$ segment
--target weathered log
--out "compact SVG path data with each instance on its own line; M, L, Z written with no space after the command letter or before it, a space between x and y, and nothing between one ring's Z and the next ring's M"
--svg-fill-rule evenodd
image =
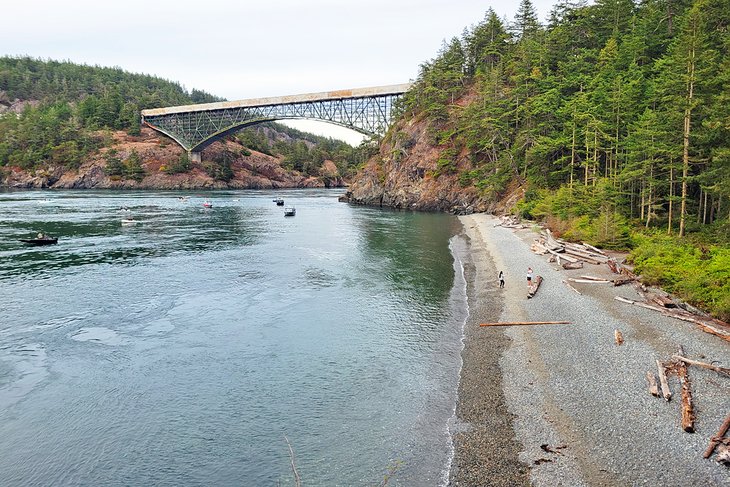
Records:
M568 279L572 282L582 283L595 284L606 284L612 282L612 281L605 280L585 279L570 278Z
M633 279L629 277L618 277L612 280L614 286L620 286L629 282L633 282Z
M621 332L617 329L614 332L615 341L618 346L621 346L624 342L623 336Z
M618 274L620 274L619 264L612 258L609 258L606 263L613 273Z
M652 301L661 306L667 308L672 308L676 307L676 303L675 303L670 299L665 296L657 295L652 297Z
M566 248L564 254L567 254L574 258L579 259L591 264L598 265L606 261L598 259L587 254L570 249Z
M566 253L570 253L578 256L582 258L593 260L599 263L606 263L608 259L607 257L592 253L588 251L581 249L574 245L566 245L565 250Z
M548 252L571 263L575 263L579 262L579 259L565 255L566 254L559 254L554 250L552 250L548 248Z
M550 228L545 230L546 239L546 243L545 245L547 248L555 250L564 248L565 244L556 240L552 235Z
M708 363L698 361L690 359L680 355L673 355L672 358L689 364L694 365L711 370L715 371L722 374L730 376L730 369L713 365Z
M722 330L696 317L686 314L681 314L675 311L673 312L666 309L640 302L627 299L619 296L615 296L614 299L630 304L654 310L659 312L666 316L672 317L681 320L691 322L696 324L704 331L719 337L730 342L730 332Z
M527 295L528 299L533 297L537 292L543 280L542 276L539 276L539 275L534 278L532 283L529 288L528 293Z
M577 262L567 262L562 264L562 267L567 270L574 269L582 269L583 267L583 263L584 262L581 261Z
M660 396L659 388L655 374L651 371L647 371L646 376L648 384L649 391L653 396L658 397Z
M717 445L721 443L722 439L730 428L730 413L726 418L715 436L711 438L710 442L708 447L703 454L703 457L706 459L710 457L714 451Z
M558 324L573 324L568 321L525 321L523 322L505 322L483 323L479 323L481 327L506 326L518 326L535 325Z
M594 281L603 282L609 282L609 280L604 278L601 278L593 276L585 275L581 275L580 278Z
M686 364L682 361L677 361L677 374L680 379L682 407L682 427L685 432L693 433L695 416L691 391L691 382L688 373ZM684 355L684 351L681 345L679 347L679 355Z
M606 256L607 254L603 251L602 250L583 242L583 245L587 248L593 252Z
M658 371L659 380L661 385L662 395L666 401L670 401L672 396L671 390L669 388L668 382L667 380L665 366L663 362L656 360Z

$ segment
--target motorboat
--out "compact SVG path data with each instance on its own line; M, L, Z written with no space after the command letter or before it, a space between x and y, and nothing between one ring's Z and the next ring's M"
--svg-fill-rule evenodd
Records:
M275 202L277 206L284 206L284 202L283 198L277 198L272 201Z
M285 207L284 210L284 216L295 216L296 212L296 209L293 207Z
M21 239L20 241L27 245L32 246L41 246L48 245L57 244L59 238L55 237L51 237L45 234L39 233L36 238L28 239Z
M206 200L203 204L203 207L207 208L211 208L213 205L211 201Z

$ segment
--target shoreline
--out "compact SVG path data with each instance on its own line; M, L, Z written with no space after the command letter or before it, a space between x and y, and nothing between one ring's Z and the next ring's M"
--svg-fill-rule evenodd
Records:
M464 333L464 345L456 412L459 428L453 435L455 452L448 486L482 485L629 485L645 482L660 485L730 485L728 469L702 457L702 452L730 410L730 382L712 371L690 367L689 371L697 416L693 435L681 430L679 387L676 377L669 380L676 399L668 402L648 394L645 373L656 370L656 360L668 360L681 344L689 356L730 363L730 348L725 341L701 331L698 327L636 306L628 306L613 299L618 295L637 300L636 291L627 286L575 284L581 294L574 293L561 281L582 274L609 276L608 266L590 266L583 270L565 271L528 249L536 234L530 229L522 230L494 227L495 218L485 213L459 217L469 242L470 259L465 262L470 309ZM518 321L569 320L571 325L480 328L477 323L485 321ZM534 299L526 300L527 285L524 275L528 265L545 279ZM620 330L626 340L622 347L614 344L614 330ZM498 289L497 273L502 269L506 275L505 290Z

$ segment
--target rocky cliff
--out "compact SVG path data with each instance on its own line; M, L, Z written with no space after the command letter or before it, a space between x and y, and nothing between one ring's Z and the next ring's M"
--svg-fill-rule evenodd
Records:
M81 164L77 170L47 166L30 171L14 167L0 168L0 185L11 188L102 189L220 189L230 188L249 189L332 187L342 186L346 184L332 161L325 161L318 176L310 176L283 169L278 158L255 151L248 151L238 143L231 140L217 141L204 150L202 164L193 164L189 171L173 174L166 170L171 161L178 161L184 150L150 129L143 128L140 136L131 136L122 131L112 133L112 143ZM106 170L110 151L116 151L116 157L125 161L134 151L139 155L145 176L139 180L107 175ZM234 176L229 180L224 181L213 177L204 169L224 151L234 155L230 164Z
M514 202L498 203L481 195L476 187L470 184L462 184L459 177L461 173L472 169L469 152L465 149L457 151L438 146L429 133L429 124L423 119L415 118L401 121L391 129L381 144L379 153L370 159L354 178L343 200L357 204L415 210L447 212L459 214L488 211L500 211L505 204L509 205Z

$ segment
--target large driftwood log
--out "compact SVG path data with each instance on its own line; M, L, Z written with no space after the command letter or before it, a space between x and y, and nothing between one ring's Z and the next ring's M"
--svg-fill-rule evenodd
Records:
M504 322L484 323L480 323L481 327L506 326L518 326L535 325L558 324L573 324L568 321L532 321L528 322L526 321L524 322Z
M677 311L670 311L666 309L640 302L631 300L620 296L615 296L614 299L628 304L632 304L638 306L657 311L666 316L672 317L681 320L697 324L703 331L712 334L730 342L730 331L723 330L695 316L687 314L682 314Z
M605 280L589 279L585 279L569 278L569 281L578 283L597 284L604 284L609 283L612 281Z
M668 297L659 295L656 295L652 297L652 301L661 306L667 308L674 308L676 307L676 303L675 303L669 298Z
M593 281L602 282L611 282L607 279L598 277L587 275L581 275L580 278L589 280Z
M620 286L629 282L633 282L633 278L627 277L618 277L612 280L614 286Z
M575 263L579 262L579 259L563 254L558 254L555 250L547 249L549 253L559 258L571 263Z
M706 459L710 457L714 451L717 445L721 443L722 439L730 428L730 415L728 415L715 436L711 438L710 443L708 447L703 454L703 457Z
M682 427L685 432L693 433L695 416L691 391L691 382L687 371L687 367L685 363L681 361L677 361L677 374L679 378L681 387L682 413ZM684 355L684 350L680 345L679 350L679 355Z
M667 379L665 366L663 362L656 360L658 370L658 374L661 386L662 394L666 401L670 401L672 396L671 390L670 390Z
M659 388L655 374L651 371L647 371L646 376L648 384L649 391L653 396L658 397L660 396Z
M606 253L600 249L599 249L584 242L583 241L583 245L588 249L593 252L597 253L601 255L606 256Z
M571 257L579 259L591 264L599 265L605 261L579 251L572 249L566 248L564 254L570 255Z
M583 263L584 262L581 261L577 262L567 262L562 264L562 267L567 270L574 269L582 269L583 267Z
M533 297L537 292L543 280L542 276L537 275L533 280L532 283L529 288L528 293L527 295L528 299Z
M715 371L722 374L730 376L730 369L713 365L708 363L698 361L690 359L680 355L673 355L674 359L693 365Z

